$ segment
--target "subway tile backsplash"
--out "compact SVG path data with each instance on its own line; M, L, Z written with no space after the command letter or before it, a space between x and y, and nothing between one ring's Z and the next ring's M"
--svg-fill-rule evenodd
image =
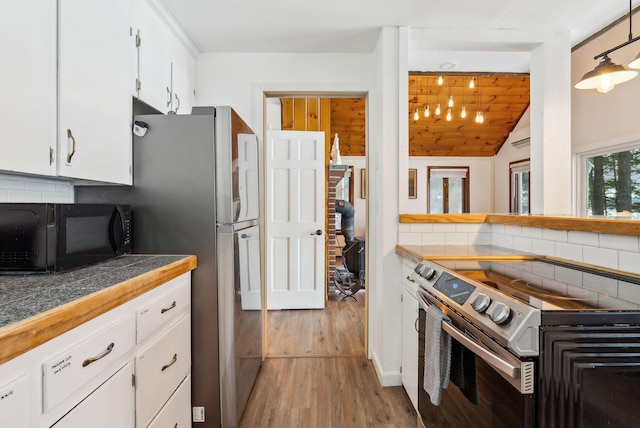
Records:
M424 224L400 224L399 243L409 245L492 245L547 256L557 257L637 274L640 274L640 237L589 232L557 230L542 228L480 223L462 224L422 223Z
M74 188L69 182L53 179L29 177L7 174L0 174L0 202L34 203L38 202L57 203L74 203Z

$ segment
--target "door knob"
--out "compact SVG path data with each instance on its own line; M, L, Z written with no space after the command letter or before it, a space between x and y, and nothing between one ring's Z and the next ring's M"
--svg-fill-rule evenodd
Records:
M317 235L319 236L323 234L322 230L318 229L316 232L311 234L312 235Z

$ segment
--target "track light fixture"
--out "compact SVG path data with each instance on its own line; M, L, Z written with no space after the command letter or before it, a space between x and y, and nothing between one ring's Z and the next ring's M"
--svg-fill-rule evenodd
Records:
M581 80L575 84L575 89L595 89L599 92L606 93L613 89L616 85L635 78L639 72L628 68L640 68L640 54L630 63L628 67L624 65L619 65L612 62L608 55L613 52L640 39L640 37L634 38L632 34L632 2L629 0L629 35L627 41L595 56L594 60L602 58L594 70L585 73Z

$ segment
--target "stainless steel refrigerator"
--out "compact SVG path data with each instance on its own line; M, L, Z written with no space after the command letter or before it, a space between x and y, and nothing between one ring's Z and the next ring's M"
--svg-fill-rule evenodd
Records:
M149 253L196 254L198 267L193 271L192 300L192 403L195 408L204 408L205 422L193 424L199 427L236 427L262 362L262 311L259 183L260 159L257 137L231 107L199 107L190 115L146 115L133 117L136 122L146 124L145 136L133 136L134 169L133 187L78 187L75 199L79 202L114 201L131 204L133 227L133 253Z

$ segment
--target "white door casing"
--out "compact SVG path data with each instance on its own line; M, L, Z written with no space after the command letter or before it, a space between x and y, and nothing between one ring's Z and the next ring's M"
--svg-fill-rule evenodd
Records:
M266 253L267 309L300 309L323 308L325 303L325 235L324 231L325 217L325 152L324 132L288 131L268 131L265 161L267 181L266 186L266 231L267 249Z

